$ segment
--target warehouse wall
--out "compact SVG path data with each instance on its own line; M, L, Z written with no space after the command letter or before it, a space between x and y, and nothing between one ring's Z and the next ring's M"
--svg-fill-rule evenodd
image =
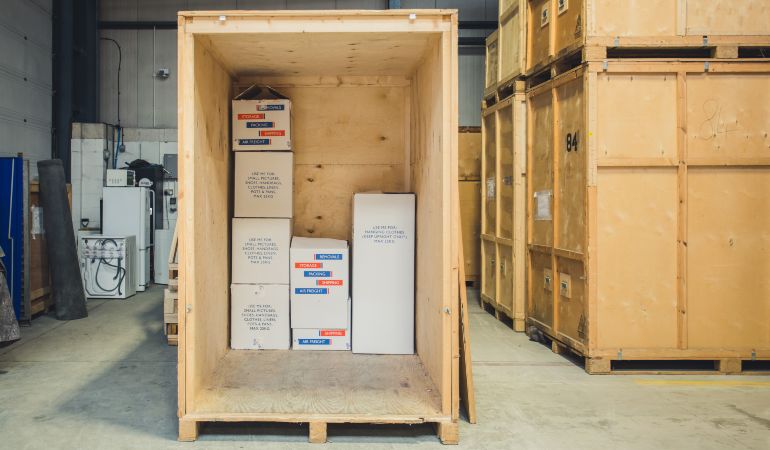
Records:
M51 154L52 82L52 0L3 0L0 15L0 156L14 156L20 152L30 159L31 174L33 178L37 176L36 162L41 159L49 159Z
M176 102L177 77L176 30L101 30L101 36L115 39L122 47L122 66L120 74L120 118L122 126L146 128L175 128L177 115ZM174 21L178 10L233 9L387 9L388 0L101 0L100 21ZM483 48L463 48L460 53L459 78L460 126L480 126L480 104L483 87ZM113 42L101 40L100 48L100 121L108 123L117 123L117 81L118 51ZM461 20L497 20L499 0L401 0L401 8L459 8ZM162 68L170 69L169 79L154 78L154 73ZM461 36L483 36L485 31L470 30L461 32Z

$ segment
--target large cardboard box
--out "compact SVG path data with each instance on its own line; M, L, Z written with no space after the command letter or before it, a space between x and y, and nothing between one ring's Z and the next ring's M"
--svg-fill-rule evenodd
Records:
M347 314L349 294L349 258L348 243L343 240L316 238L293 237L290 253L292 328L345 328L347 324Z
M231 349L273 349L284 350L289 348L290 342L289 305L289 285L271 284L232 284L231 289Z
M346 317L347 323L344 328L309 328L311 329L295 328L292 329L292 349L297 350L328 350L347 351L351 350L350 321L350 301L348 299Z
M291 219L261 218L233 218L232 223L232 284L289 284L289 253L291 234Z
M292 149L291 142L291 101L277 92L267 87L252 86L237 97L232 103L233 151L288 151Z
M354 195L353 203L352 336L352 348L354 353L393 354L414 354L414 290L415 226L415 194L358 193Z
M235 156L234 189L234 217L291 218L293 205L292 200L292 192L293 154L289 152L238 152Z

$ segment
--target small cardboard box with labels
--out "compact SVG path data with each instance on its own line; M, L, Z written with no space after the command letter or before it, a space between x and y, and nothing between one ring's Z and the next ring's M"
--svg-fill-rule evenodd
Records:
M292 151L291 138L291 101L287 98L269 87L258 86L254 85L243 92L232 101L233 151Z
M346 330L345 340L349 341L350 308L349 303L349 251L347 242L343 240L316 238L293 237L290 252L291 308L291 325L295 335L295 348L299 348L297 336L317 335L320 330ZM336 349L337 345L326 347L319 345L317 349Z
M350 317L351 313L350 308L351 303L348 299L346 316L347 320L347 325L343 328L292 328L292 349L297 350L322 350L351 351L351 336Z

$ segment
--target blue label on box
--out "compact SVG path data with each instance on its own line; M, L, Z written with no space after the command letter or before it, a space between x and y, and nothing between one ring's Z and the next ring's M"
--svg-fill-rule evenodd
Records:
M331 277L333 272L329 271L314 271L310 270L312 271L304 271L304 277Z
M298 341L299 345L330 345L331 343L331 339L304 338L306 339L299 339Z
M238 141L239 145L270 145L271 141L270 139L239 139Z
M246 122L246 127L249 128L274 128L274 122Z
M284 105L282 104L260 104L262 105L258 105L257 110L260 111L280 111L284 110Z
M302 295L321 295L328 294L328 288L295 288L295 294Z
M344 255L332 253L330 254L315 254L315 260L342 260Z

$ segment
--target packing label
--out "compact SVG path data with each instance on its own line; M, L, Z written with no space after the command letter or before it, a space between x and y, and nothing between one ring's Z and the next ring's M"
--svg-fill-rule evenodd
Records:
M370 240L374 243L379 244L394 244L398 241L408 239L405 230L398 226L394 225L375 225L367 228L363 231L362 239L366 240Z
M251 237L242 245L242 251L249 263L259 265L268 265L272 263L274 258L278 255L279 247L278 243L269 237Z
M248 305L241 311L241 319L247 326L250 331L270 331L279 320L279 315L276 309L271 304L251 304L253 305Z
M252 197L256 199L274 199L278 194L280 189L283 185L282 178L273 171L252 171L247 177L245 181L245 185Z
M332 273L333 272L329 271L307 270L305 271L304 272L304 277L326 277L324 278L332 277Z

